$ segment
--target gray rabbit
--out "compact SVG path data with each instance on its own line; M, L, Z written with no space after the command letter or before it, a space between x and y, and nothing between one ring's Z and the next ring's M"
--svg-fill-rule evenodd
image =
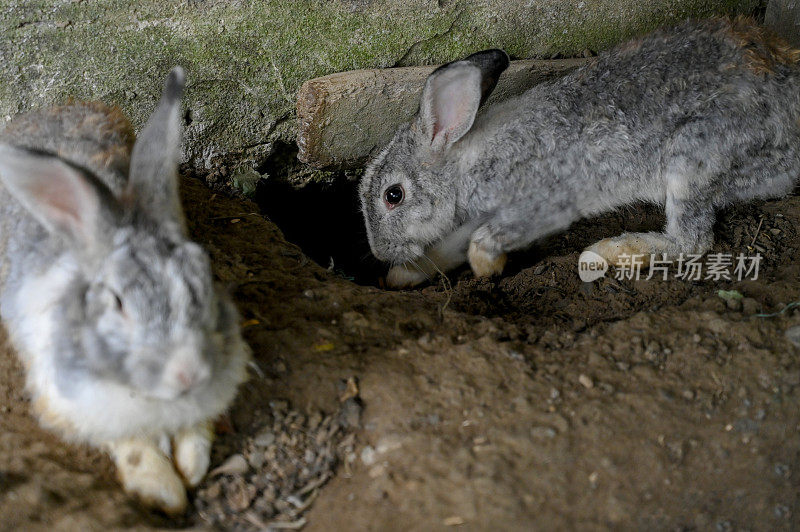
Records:
M437 272L457 267L467 259L477 277L501 273L508 253L570 226L574 221L639 201L665 205L667 221L664 232L628 233L598 242L589 248L617 266L625 255L703 253L712 246L715 210L737 201L773 197L791 192L800 170L800 53L746 19L693 21L618 46L561 79L539 85L519 96L477 112L510 61L504 52L490 49L438 68L426 80L418 113L411 122L399 128L390 144L369 164L359 188L370 245L375 256L392 264L387 280L392 287L418 284Z
M186 487L198 484L208 469L212 434L211 421L228 407L245 375L250 353L240 334L238 314L228 296L214 286L208 256L199 246L189 241L178 194L177 167L181 137L179 110L185 75L179 67L169 74L160 104L135 142L131 126L118 110L96 103L76 103L16 117L0 137L0 315L26 368L26 386L41 424L71 441L86 442L110 452L126 491L173 515L183 512L187 504Z

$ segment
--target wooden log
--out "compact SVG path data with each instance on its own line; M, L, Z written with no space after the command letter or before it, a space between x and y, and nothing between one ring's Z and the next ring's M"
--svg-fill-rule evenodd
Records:
M418 108L420 94L425 80L436 66L347 71L309 80L301 88L298 94L297 110L299 122L298 142L300 160L314 167L323 169L358 167L390 140L398 126L411 118ZM586 59L566 59L562 60L527 60L513 61L501 78L488 104L520 94L534 85L561 75L583 64Z

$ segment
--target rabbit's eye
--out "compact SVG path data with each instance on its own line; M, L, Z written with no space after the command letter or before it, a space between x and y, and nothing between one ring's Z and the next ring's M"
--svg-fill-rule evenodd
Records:
M120 296L114 291L110 289L106 289L108 304L116 310L119 314L124 314L124 307L123 302Z
M385 191L384 198L385 203L387 208L391 210L392 209L403 202L404 196L404 190L402 186L397 184L391 186Z
M102 286L99 293L95 293L92 301L95 301L95 305L101 305L98 308L98 312L104 312L108 310L115 312L127 318L127 316L122 299L114 290L106 286Z

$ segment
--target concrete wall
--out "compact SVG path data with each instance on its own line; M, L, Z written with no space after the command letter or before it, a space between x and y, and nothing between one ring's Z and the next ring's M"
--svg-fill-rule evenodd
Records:
M629 37L687 17L751 12L759 0L290 0L183 0L179 1L137 0L6 0L0 4L0 124L20 111L64 101L69 97L103 100L121 105L139 128L153 108L164 76L172 65L181 64L188 70L185 158L199 165L210 165L223 154L261 162L272 150L277 140L294 141L296 128L295 101L298 88L308 79L345 70L442 63L486 47L502 47L515 58L574 56L586 49L599 51Z
M800 46L800 0L770 0L767 6L765 17L765 25L769 26L777 33L786 39L795 46Z

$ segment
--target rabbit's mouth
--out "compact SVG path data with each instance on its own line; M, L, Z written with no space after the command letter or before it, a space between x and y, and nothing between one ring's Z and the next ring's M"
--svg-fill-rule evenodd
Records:
M424 257L425 250L422 245L415 243L411 243L404 246L394 246L388 249L383 254L378 250L372 250L375 257L382 261L394 266L405 263L412 262Z
M163 387L156 388L158 389L148 391L145 395L150 399L164 401L168 401L168 402L177 400L183 397L188 397L193 391L193 389L186 389L182 390L177 388Z

